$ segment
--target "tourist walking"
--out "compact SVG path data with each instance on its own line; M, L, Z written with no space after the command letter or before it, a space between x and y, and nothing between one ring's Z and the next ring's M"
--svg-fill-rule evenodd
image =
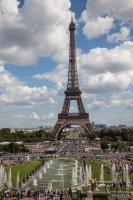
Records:
M72 192L71 188L69 188L68 193L68 198L71 200L72 200Z
M77 190L77 198L78 200L82 200L82 194L80 190Z
M60 194L60 200L63 200L63 191L61 189Z

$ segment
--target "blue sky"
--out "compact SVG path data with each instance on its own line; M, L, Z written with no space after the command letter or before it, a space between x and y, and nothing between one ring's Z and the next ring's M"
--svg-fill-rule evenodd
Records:
M121 0L105 0L104 2L101 0L68 0L64 1L60 0L30 0L20 1L19 6L17 0L0 0L0 73L1 77L0 84L0 127L35 127L43 125L46 126L54 125L57 119L57 115L61 110L64 98L64 91L66 88L68 65L68 54L69 34L68 27L71 17L71 10L76 23L76 34L77 62L80 87L83 92L82 96L86 110L90 115L90 120L99 123L104 123L111 125L125 124L131 126L133 117L133 44L132 40L133 32L133 1L129 0L125 1ZM73 105L72 110L76 109Z

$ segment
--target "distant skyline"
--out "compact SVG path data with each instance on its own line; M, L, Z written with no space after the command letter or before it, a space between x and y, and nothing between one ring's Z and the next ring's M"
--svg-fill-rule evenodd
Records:
M54 125L57 119L57 115L61 110L64 98L64 91L66 87L68 67L69 33L68 28L71 18L72 11L76 24L76 34L77 62L80 88L83 92L82 96L86 111L89 112L91 122L98 124L116 125L120 124L133 125L133 31L133 0L113 0L53 0L0 0L0 94L0 127L32 128L33 127ZM72 110L76 110L73 104Z

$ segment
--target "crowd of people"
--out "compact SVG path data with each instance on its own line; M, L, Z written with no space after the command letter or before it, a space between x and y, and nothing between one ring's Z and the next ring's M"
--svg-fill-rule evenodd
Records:
M123 159L116 158L118 159L113 159L112 162L115 163L116 167L118 171L123 171L123 169L127 164L128 166L129 173L133 173L133 162L129 160Z
M31 191L30 190L26 191L17 191L3 192L2 194L2 198L3 200L10 199L10 200L13 199L18 200L22 199L33 200L31 199L37 200L41 199L46 200L58 200L56 199L61 200L65 199L67 200L71 200L73 199L73 193L71 188L70 188L66 190L58 190L58 189L54 191L47 191L43 190ZM80 190L77 190L75 194L74 192L74 195L76 195L76 199L81 200L82 200L82 194Z

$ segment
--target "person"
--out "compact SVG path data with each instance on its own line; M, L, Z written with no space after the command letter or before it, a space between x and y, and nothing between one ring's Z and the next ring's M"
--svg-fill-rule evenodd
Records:
M30 191L27 192L27 197L30 197Z
M82 194L80 190L77 190L77 198L78 200L82 200Z
M50 196L51 200L54 200L54 192L51 191L51 192Z
M20 195L19 192L16 192L16 194L17 200L19 200Z
M68 197L72 200L72 192L71 188L69 188L68 193Z
M93 199L93 195L91 190L87 192L87 198L88 200L92 200Z
M60 200L63 200L63 191L61 189L60 196Z

